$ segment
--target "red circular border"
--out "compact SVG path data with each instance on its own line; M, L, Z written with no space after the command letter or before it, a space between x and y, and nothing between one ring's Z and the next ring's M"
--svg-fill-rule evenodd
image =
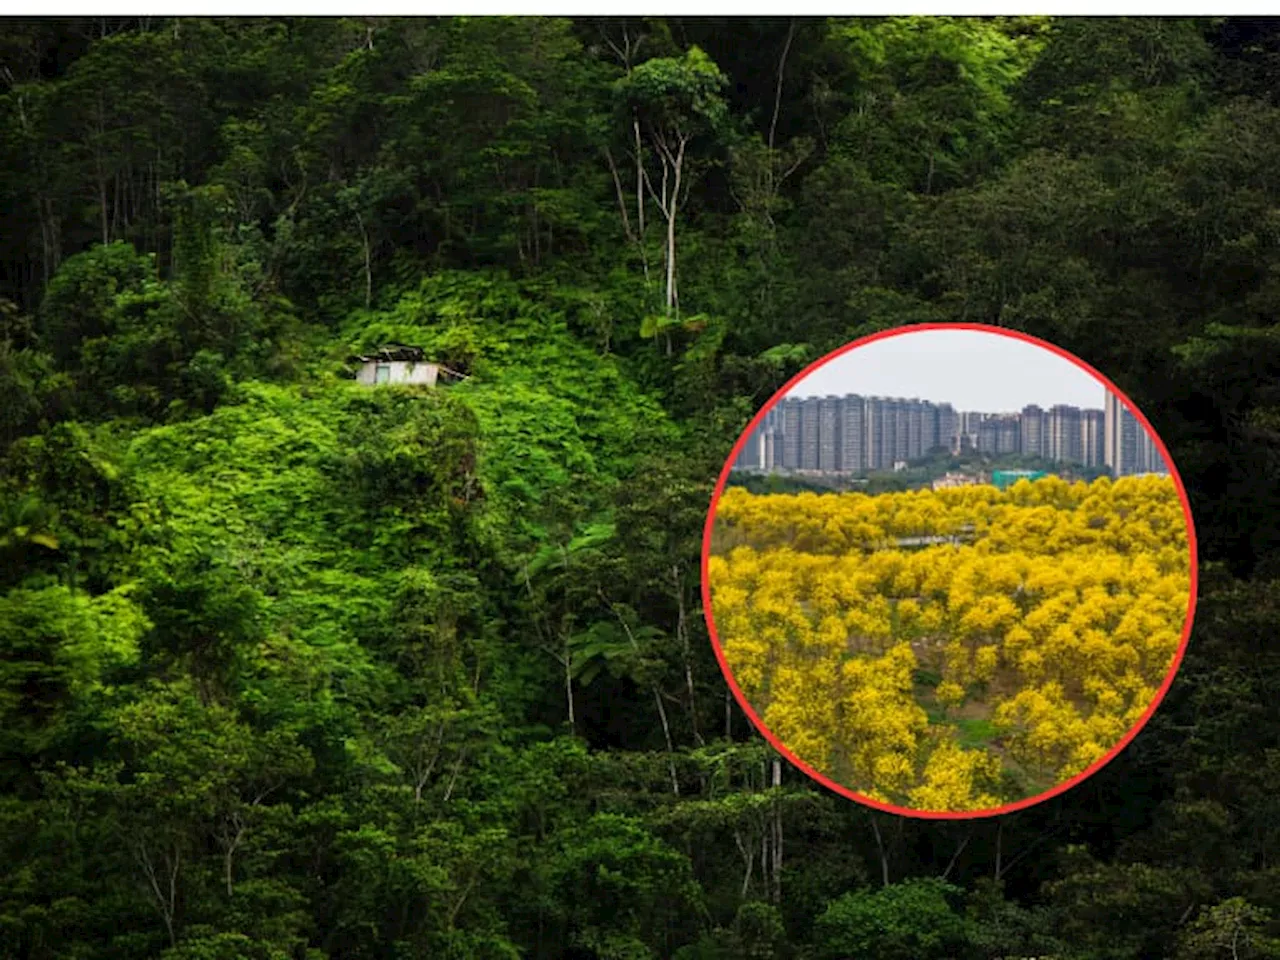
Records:
M775 750L811 778L841 796L877 810L921 819L944 820L966 820L997 816L1025 809L1053 798L1089 778L1117 756L1146 725L1166 695L1181 666L1192 629L1198 589L1197 541L1189 500L1180 474L1161 438L1135 404L1107 378L1080 359L1056 345L1016 330L979 323L919 323L885 330L859 338L809 364L777 390L746 427L732 449L718 477L704 527L701 561L701 589L704 617L717 661L732 693L749 720ZM988 332L1020 340L1051 351L1094 377L1122 401L1153 439L1174 480L1185 518L1190 556L1190 584L1187 613L1180 643L1163 683L1143 715L1107 754L1092 764L1082 772L1040 794L999 807L962 811L922 811L877 801L838 784L796 757L763 723L740 690L727 663L715 628L708 575L712 531L718 505L733 465L748 436L791 388L822 366L851 350L881 339L928 330Z

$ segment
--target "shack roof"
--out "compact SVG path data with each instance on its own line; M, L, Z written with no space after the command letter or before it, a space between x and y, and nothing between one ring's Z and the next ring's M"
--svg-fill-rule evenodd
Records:
M468 379L467 375L452 369L436 361L427 361L424 349L418 347L395 343L381 345L375 350L366 354L353 355L348 358L348 363L384 363L400 361L419 363L429 363L438 368L440 372L446 379L456 381Z
M392 343L382 345L373 352L351 357L351 362L381 362L404 361L420 362L425 360L425 353L421 348L402 344Z

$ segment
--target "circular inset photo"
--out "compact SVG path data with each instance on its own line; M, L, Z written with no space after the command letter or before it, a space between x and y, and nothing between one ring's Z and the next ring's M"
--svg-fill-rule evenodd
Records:
M1188 497L1164 446L1141 413L1106 378L1058 347L1013 331L971 324L921 324L856 341L807 368L768 402L738 441L718 481L703 538L703 600L712 641L728 683L747 715L776 749L823 785L872 807L918 817L963 818L1005 813L1052 797L1097 771L1127 744L1153 713L1176 674L1190 631L1196 592L1196 545Z

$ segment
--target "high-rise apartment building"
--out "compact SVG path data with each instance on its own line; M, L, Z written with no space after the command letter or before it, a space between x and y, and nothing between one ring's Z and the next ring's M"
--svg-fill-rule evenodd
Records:
M866 424L865 470L879 470L892 467L896 432L893 412L889 406L889 401L880 397L867 398L865 414Z
M1021 452L1019 418L1017 414L1009 415L1001 415L995 418L996 426L996 454L1008 454Z
M877 397L867 397L864 401L863 409L864 421L863 436L864 440L863 451L863 469L870 471L876 468L879 457L880 442L882 431L882 411Z
M939 445L952 452L958 453L960 446L960 414L948 403L944 403L937 406L938 437Z
M1147 472L1164 475L1169 474L1169 466L1152 436L1143 429L1142 438L1145 447Z
M986 414L976 423L975 448L979 452L993 455L1015 453L1021 449L1019 417L1015 414Z
M1079 408L1070 405L1060 404L1049 408L1047 419L1046 443L1047 451L1045 455L1047 459L1070 464L1080 464L1082 460L1081 412Z
M836 472L842 468L842 429L841 418L843 403L841 398L834 396L825 396L818 403L818 464L817 469L823 472Z
M913 399L904 402L907 431L907 440L904 459L909 461L921 459L925 451L924 440L925 433L924 426L924 404L919 400Z
M981 453L992 454L996 452L998 433L998 426L995 420L989 417L985 417L977 423L973 435L976 439L974 449Z
M894 420L894 443L892 447L893 455L887 466L890 470L896 462L909 460L909 401L896 398L890 401L890 406Z
M1024 454L1037 457L1046 457L1047 413L1037 405L1029 405L1024 407L1019 417L1020 443L1020 451Z
M922 434L921 445L923 454L928 455L941 446L939 428L939 407L931 402L925 401L921 403L922 411Z
M1114 394L1107 392L1104 413L1104 461L1115 477L1146 473L1168 474L1169 468L1154 440L1134 414Z
M1087 468L1097 468L1104 464L1105 423L1105 411L1089 409L1081 412L1081 464Z
M968 411L959 413L960 427L960 450L977 450L981 448L979 434L983 423L989 415L981 413Z
M764 470L764 440L765 436L763 426L759 426L751 432L737 455L737 469L742 470Z
M865 413L866 403L863 397L853 395L842 398L841 423L841 471L853 473L865 471L867 462L866 458L867 432Z
M778 426L781 437L781 467L786 470L800 469L801 413L801 399L787 397L779 405L782 412Z
M1104 462L1115 478L1143 471L1139 468L1141 426L1116 395L1108 391L1105 398L1104 417Z
M819 434L821 397L806 397L800 401L800 460L799 469L807 471L817 471L819 467Z
M769 472L774 471L779 465L778 459L781 454L779 443L782 412L782 405L775 405L764 417L759 428L762 433L761 451L762 469Z

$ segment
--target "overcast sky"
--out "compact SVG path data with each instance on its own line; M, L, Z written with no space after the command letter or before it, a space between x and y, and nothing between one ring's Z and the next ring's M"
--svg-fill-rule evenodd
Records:
M961 411L1014 412L1031 403L1046 408L1059 403L1088 408L1104 408L1105 388L1101 382L1070 361L1045 348L1008 336L971 330L924 330L895 335L855 348L817 368L790 390L788 396L857 394L948 402Z

